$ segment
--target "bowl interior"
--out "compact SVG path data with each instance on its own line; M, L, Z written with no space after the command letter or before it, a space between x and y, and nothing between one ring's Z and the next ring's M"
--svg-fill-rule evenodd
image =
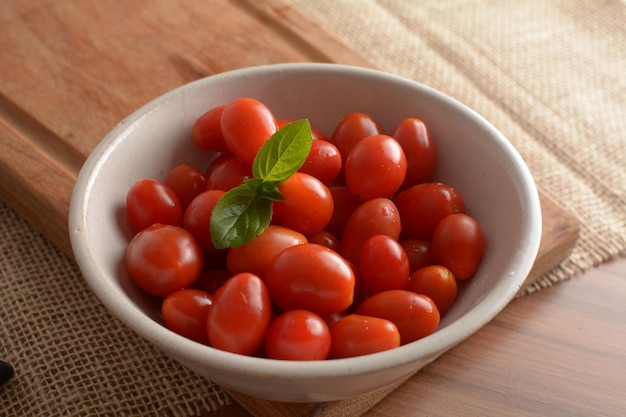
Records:
M438 148L438 167L433 179L454 186L463 196L469 213L482 224L487 242L486 255L476 275L463 287L455 304L444 317L439 330L433 335L398 349L396 353L382 352L376 361L358 358L330 363L306 364L295 369L292 364L272 363L272 372L302 375L354 372L362 367L365 371L404 364L424 355L442 352L464 339L495 316L512 298L528 274L539 247L541 221L538 197L531 175L520 157L507 140L485 120L456 101L418 83L375 71L329 64L289 64L239 70L203 79L175 90L146 105L120 123L96 148L85 164L77 181L70 210L70 232L77 261L94 292L110 310L132 328L165 350L175 349L177 354L190 355L197 361L208 363L223 370L232 369L253 373L266 372L266 360L242 359L187 341L162 327L158 301L142 293L131 281L123 265L124 250L132 234L124 209L126 192L133 183L144 177L164 179L170 169L183 162L205 169L214 154L197 150L190 139L192 126L198 117L213 106L225 104L235 98L246 96L260 99L280 118L308 118L313 125L330 135L340 116L356 111L369 113L388 134L404 117L419 117L429 126Z

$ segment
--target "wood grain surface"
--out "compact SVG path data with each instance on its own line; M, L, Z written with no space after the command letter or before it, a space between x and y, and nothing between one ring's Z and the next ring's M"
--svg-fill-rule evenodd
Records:
M285 62L331 62L372 67L360 54L347 47L314 21L305 17L287 2L278 0L239 0L211 2L209 7L202 1L166 2L139 0L128 3L111 0L48 2L42 3L5 0L0 11L0 44L12 51L0 60L0 163L0 192L4 200L63 251L71 255L67 226L68 207L73 185L81 165L101 138L121 120L141 105L171 89L205 76L247 66ZM288 404L268 402L233 393L233 397L257 416L359 416L394 390L402 381L348 401L329 404ZM538 259L527 284L552 268L569 253L577 237L578 221L542 191L541 197L544 220L543 241Z

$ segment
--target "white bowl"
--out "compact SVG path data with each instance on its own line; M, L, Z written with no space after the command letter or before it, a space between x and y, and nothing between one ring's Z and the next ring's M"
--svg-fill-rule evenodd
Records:
M201 375L227 388L266 399L293 402L329 401L350 397L388 384L420 369L488 323L510 302L524 281L534 262L540 242L541 216L538 194L532 176L521 157L507 139L482 117L454 99L419 83L386 73L361 68L328 64L281 64L237 70L208 77L178 88L148 103L120 123L100 142L81 169L71 199L69 227L74 254L87 282L104 305L128 326L168 355ZM244 96L260 99L280 118L308 118L314 126L330 134L341 116L356 111L369 113L387 133L403 118L419 117L429 126L438 148L438 166L434 179L454 186L463 196L469 213L481 223L486 237L487 249L479 270L460 292L454 305L441 321L440 328L432 335L392 350L356 358L309 362L280 361L233 354L196 343L165 329L155 301L141 292L130 279L123 264L125 248L132 234L124 209L126 192L133 183L143 177L164 178L169 170L181 162L205 166L210 154L197 151L190 138L192 125L201 114L210 108Z

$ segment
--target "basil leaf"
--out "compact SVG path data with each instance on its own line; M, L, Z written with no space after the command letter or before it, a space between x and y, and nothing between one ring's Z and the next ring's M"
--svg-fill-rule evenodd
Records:
M304 163L310 151L312 140L311 128L308 120L302 119L291 123L280 129L267 140L258 152L252 166L253 177L278 185L286 180L298 170Z
M258 196L261 197L276 201L283 201L283 197L282 194L276 185L272 183L263 181L263 180L256 178L248 178L244 183L244 185Z
M251 240L266 229L271 219L272 213L272 201L259 195L244 185L242 185L230 190L219 199L213 210L210 221L210 228L213 244L218 249L241 246Z

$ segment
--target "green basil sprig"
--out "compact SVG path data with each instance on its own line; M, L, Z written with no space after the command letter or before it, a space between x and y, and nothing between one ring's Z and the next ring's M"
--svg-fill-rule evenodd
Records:
M278 187L300 169L310 152L312 141L311 126L305 118L291 123L280 129L267 140L258 152L253 163L252 170L253 176L241 185L230 190L219 199L213 210L210 221L210 228L213 244L216 248L221 249L240 246L248 242L265 230L269 224L272 216L272 201L282 201L283 197Z

